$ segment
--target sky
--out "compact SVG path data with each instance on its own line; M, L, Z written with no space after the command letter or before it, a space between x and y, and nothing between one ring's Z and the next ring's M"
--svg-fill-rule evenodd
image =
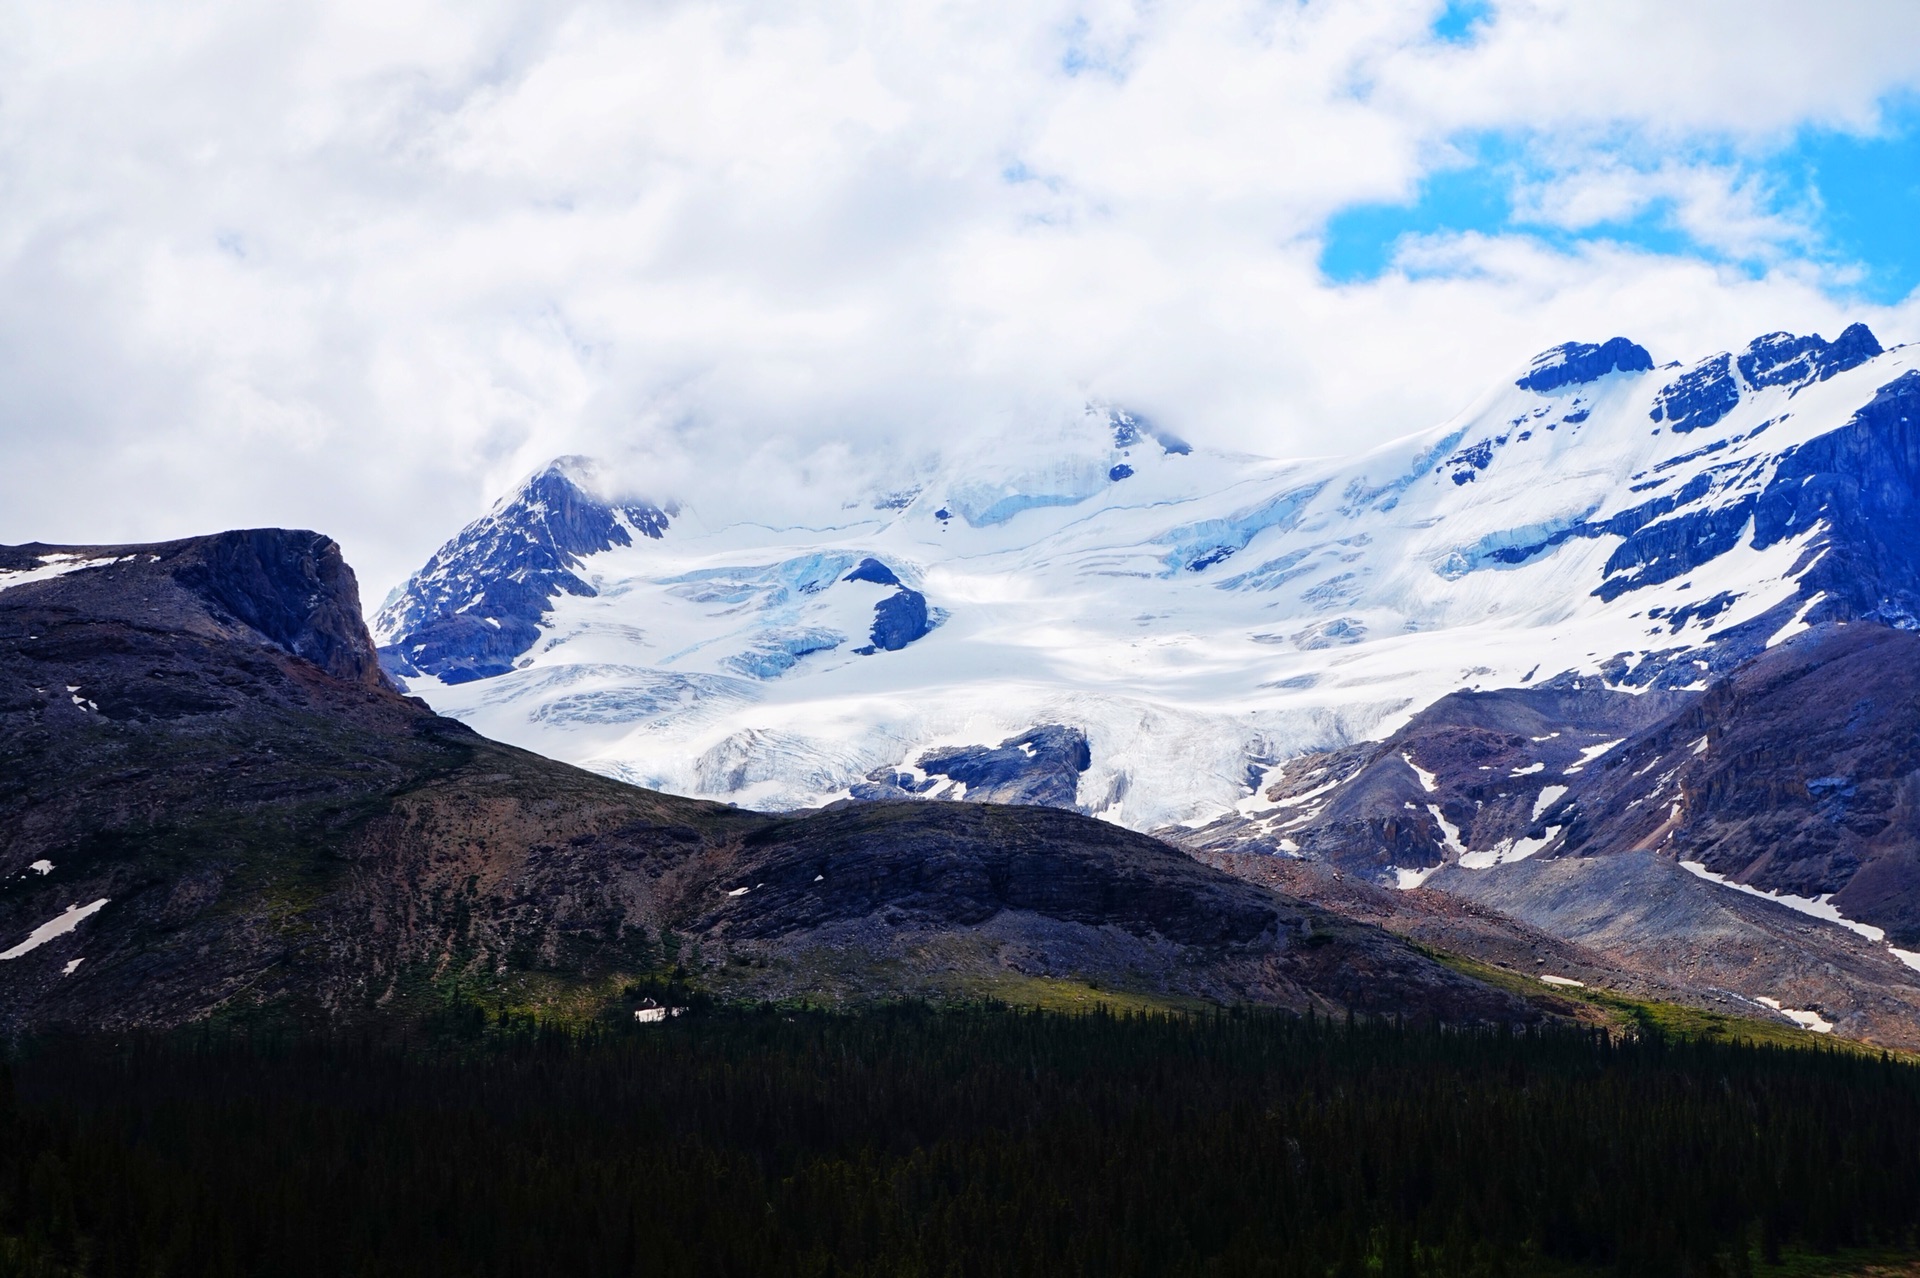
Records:
M1277 456L1347 452L1437 424L1546 345L1626 334L1664 360L1695 359L1776 329L1827 334L1863 319L1889 344L1920 337L1920 7L1910 2L1436 0L694 4L396 0L164 5L67 0L0 10L0 542L120 543L260 524L318 528L340 539L373 600L527 472L561 453L594 453L656 500L748 504L772 517L1094 400L1133 406L1197 444Z

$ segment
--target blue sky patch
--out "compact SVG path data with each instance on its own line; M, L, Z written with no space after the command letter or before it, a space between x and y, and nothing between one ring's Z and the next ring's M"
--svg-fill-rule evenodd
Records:
M1448 0L1432 27L1434 35L1444 41L1458 43L1469 42L1473 36L1473 27L1489 16L1491 5L1489 0Z
M1911 102L1889 117L1892 127L1881 137L1861 138L1828 132L1803 134L1777 164L1816 208L1823 252L1827 259L1855 265L1864 273L1857 290L1869 300L1890 304L1907 298L1920 284L1920 121L1920 108Z
M1673 160L1734 169L1762 184L1770 210L1811 222L1805 235L1776 246L1779 253L1859 273L1847 291L1878 304L1898 303L1920 286L1920 178L1920 103L1906 102L1888 108L1880 135L1862 138L1826 130L1802 130L1784 144L1757 156L1724 143L1699 146L1685 154L1622 145L1620 159L1650 169ZM1671 200L1654 200L1625 218L1569 229L1530 220L1516 211L1516 190L1552 181L1556 174L1538 159L1538 142L1528 135L1490 133L1452 140L1461 161L1427 175L1408 202L1355 205L1337 212L1325 226L1320 266L1330 282L1351 283L1376 279L1389 268L1407 238L1464 234L1523 235L1566 251L1596 242L1623 245L1653 253L1692 257L1761 274L1771 263L1762 256L1737 257L1697 240L1681 227ZM1473 21L1460 12L1477 6L1453 4L1440 20L1450 31L1466 31Z

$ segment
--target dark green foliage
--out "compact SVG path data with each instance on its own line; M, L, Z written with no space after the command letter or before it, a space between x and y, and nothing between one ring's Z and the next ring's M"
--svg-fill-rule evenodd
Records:
M1588 1267L1630 1274L1742 1274L1778 1250L1911 1245L1920 1194L1920 1069L1863 1055L1659 1041L1617 1043L1583 1031L1451 1032L1251 1014L1145 1019L903 1007L850 1016L778 1011L687 1016L664 1024L580 1035L491 1021L429 1042L219 1034L45 1044L22 1054L0 1092L0 1273L361 1275L684 1274L744 1275L1527 1274Z

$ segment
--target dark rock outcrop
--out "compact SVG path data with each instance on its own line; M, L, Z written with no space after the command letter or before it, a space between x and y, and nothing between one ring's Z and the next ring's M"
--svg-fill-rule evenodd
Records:
M1854 323L1830 344L1817 334L1802 337L1780 331L1756 338L1736 361L1743 379L1754 388L1785 385L1797 387L1826 379L1861 364L1883 352L1879 342L1864 323Z
M1091 766L1091 748L1081 730L1061 725L1043 725L994 747L968 746L938 750L925 754L915 763L922 777L892 767L876 769L865 783L853 787L853 798L865 801L885 801L920 797L949 798L953 783L963 783L965 799L993 803L1050 806L1071 809L1076 807L1079 776Z
M333 541L317 533L270 529L230 532L195 540L171 561L174 578L203 595L215 608L238 619L292 654L307 659L331 675L351 683L373 685L383 682L379 665L363 620L356 579Z
M932 616L924 595L904 584L892 568L875 558L867 557L856 566L841 580L896 586L896 591L876 604L869 644L854 650L864 656L881 651L897 651L925 636L932 628Z
M582 487L581 477L590 463L580 458L562 458L532 477L511 497L444 545L375 617L375 630L387 639L381 653L396 675L428 674L453 684L503 674L537 640L540 625L558 594L593 596L596 590L574 571L583 557L633 542L633 535L659 540L668 528L671 512L645 502L607 504Z
M1563 800L1567 854L1596 856L1642 849L1704 864L1712 871L1758 888L1812 898L1828 896L1845 916L1884 928L1897 944L1920 949L1920 637L1875 624L1830 626L1766 652L1612 754Z
M925 636L930 631L930 615L926 599L920 592L903 587L875 605L875 615L870 637L873 649L884 651L896 651Z
M1657 423L1664 422L1674 433L1685 433L1715 426L1740 402L1743 384L1754 390L1784 385L1795 390L1855 367L1882 353L1881 345L1864 323L1850 326L1831 344L1817 334L1801 337L1779 331L1756 338L1737 359L1725 353L1710 357L1658 391L1650 416Z
M1646 372L1654 367L1651 356L1645 349L1623 337L1616 337L1599 344L1569 342L1543 352L1534 358L1528 373L1515 382L1519 388L1545 394L1573 385L1588 383L1613 372Z
M1655 423L1664 423L1675 433L1686 433L1715 425L1738 405L1741 395L1740 386L1733 376L1731 357L1723 353L1702 362L1675 379L1656 394L1650 417Z
M901 585L900 580L893 570L878 559L869 557L861 560L842 580L849 582L867 582L883 585Z
M1774 479L1753 506L1754 546L1764 548L1824 522L1827 534L1809 548L1827 551L1801 578L1803 596L1824 593L1823 607L1809 616L1812 621L1861 617L1908 629L1920 624L1920 372L1910 371L1885 386L1843 427L1784 453Z

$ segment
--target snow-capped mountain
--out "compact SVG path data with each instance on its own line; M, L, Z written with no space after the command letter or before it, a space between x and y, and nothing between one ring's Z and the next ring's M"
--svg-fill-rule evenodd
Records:
M620 499L578 458L553 463L446 545L374 618L389 668L410 690L489 735L649 786L765 807L798 807L856 795L1042 794L1140 829L1207 821L1252 801L1273 766L1300 753L1388 735L1443 695L1462 688L1535 687L1691 690L1787 637L1832 618L1868 618L1911 629L1920 610L1920 348L1886 350L1858 324L1834 340L1769 333L1742 351L1664 368L1626 338L1547 350L1449 422L1353 459L1277 460L1197 450L1120 409L1105 408L928 467L906 490L855 495L803 526L771 527L748 514ZM1022 789L1020 757L1046 778Z

